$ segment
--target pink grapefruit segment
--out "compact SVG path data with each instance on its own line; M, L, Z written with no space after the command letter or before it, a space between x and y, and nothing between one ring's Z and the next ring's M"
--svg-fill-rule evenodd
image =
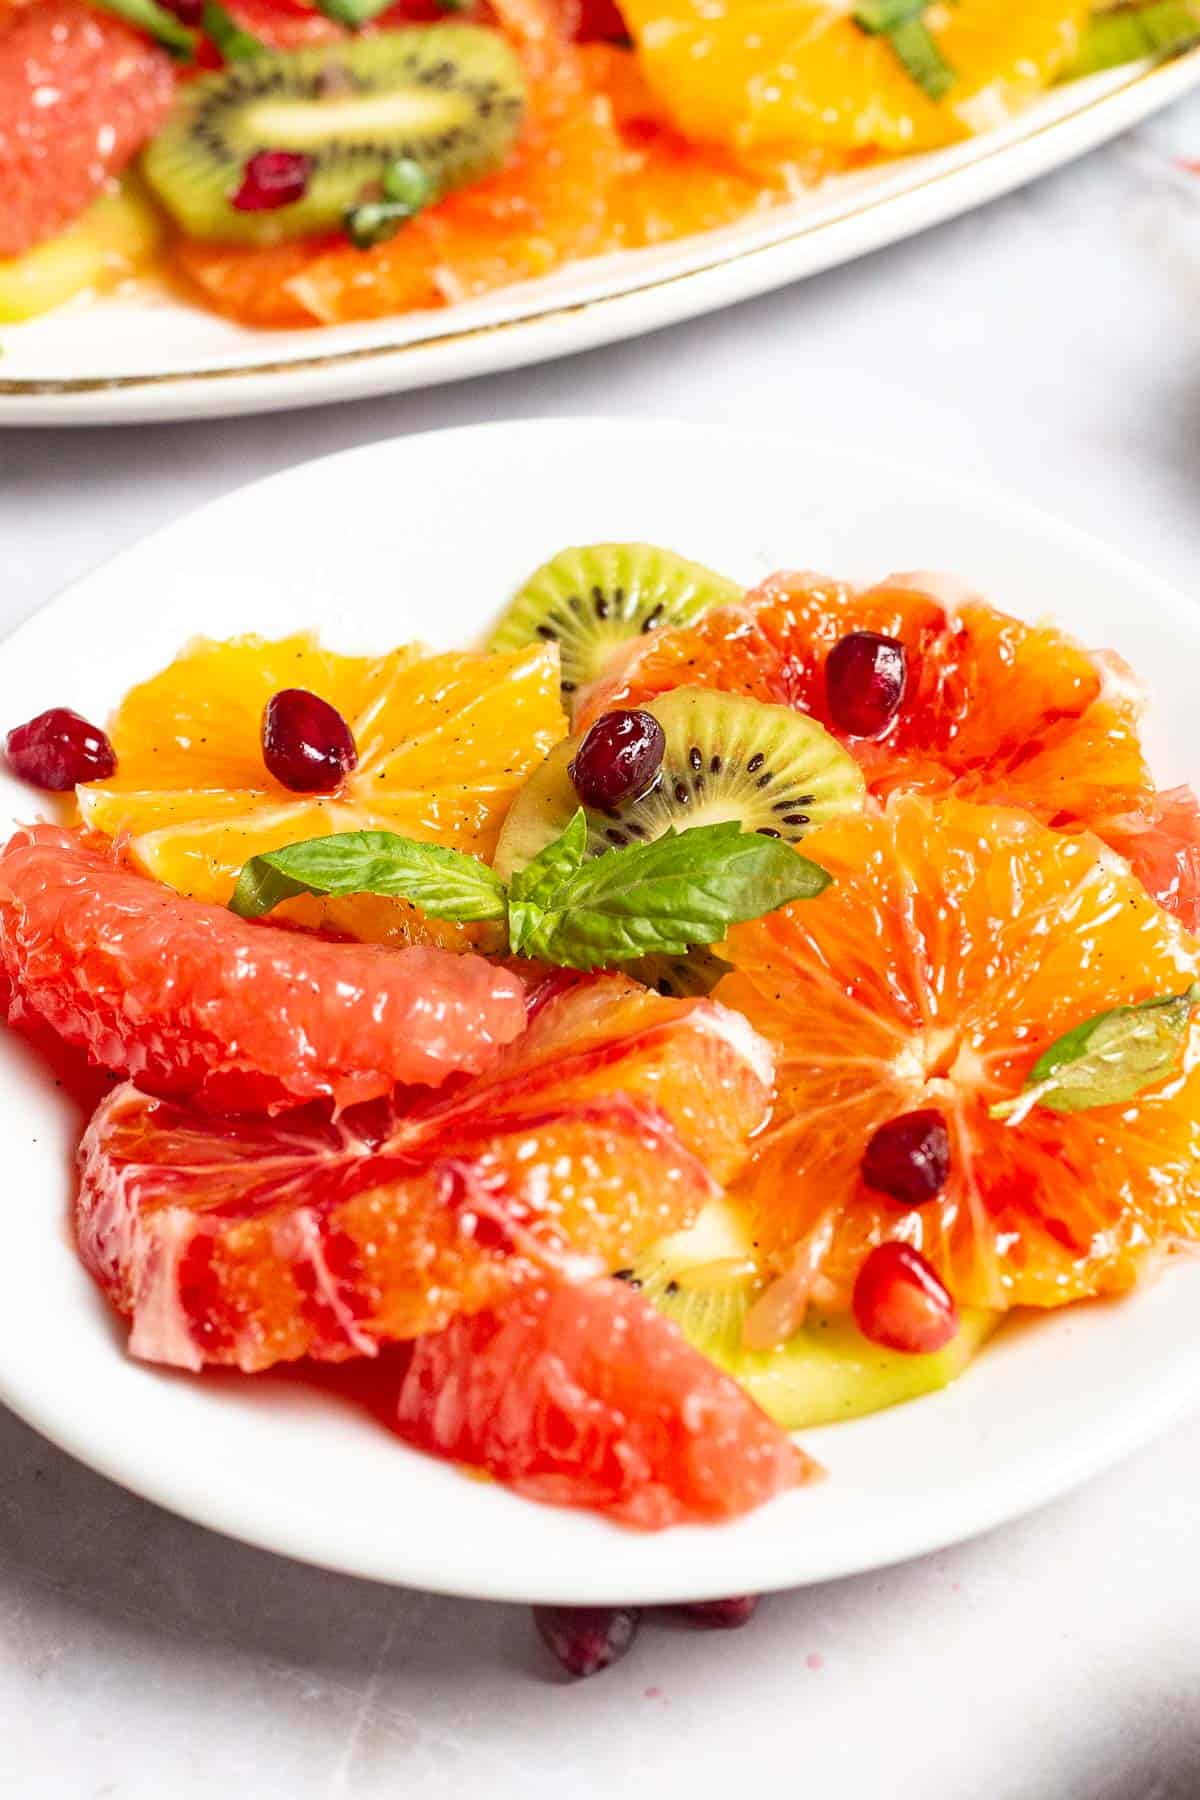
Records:
M201 904L119 864L109 846L58 826L40 825L17 833L0 853L0 959L13 986L13 1016L34 1013L99 1065L130 1077L151 1091L181 1096L212 1110L270 1112L318 1098L342 1107L386 1094L399 1082L436 1085L458 1070L480 1071L525 1027L524 994L520 979L477 958L421 946L398 949L328 942L278 927L244 921L219 905Z
M307 1355L329 1361L374 1354L381 1343L439 1330L458 1314L496 1307L533 1277L623 1267L653 1239L687 1224L744 1160L749 1138L769 1116L772 1088L770 1055L743 1019L708 1001L666 1001L620 975L562 985L539 1007L527 1031L486 1075L438 1095L396 1097L344 1112L336 1121L316 1106L272 1119L214 1118L125 1084L100 1106L83 1140L76 1226L82 1259L131 1325L131 1350L148 1359L194 1367L210 1361L253 1370Z
M654 1530L681 1523L714 1521L739 1516L808 1478L815 1466L733 1381L688 1344L676 1327L624 1284L601 1279L574 1286L533 1286L501 1310L455 1320L445 1331L417 1340L400 1386L395 1418L401 1435L420 1449L484 1470L528 1498L559 1505L586 1507L641 1529Z

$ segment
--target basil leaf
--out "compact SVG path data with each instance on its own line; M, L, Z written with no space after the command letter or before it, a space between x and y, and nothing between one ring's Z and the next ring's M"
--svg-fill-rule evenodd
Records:
M825 871L778 840L743 831L736 821L665 834L652 842L606 853L586 863L536 906L531 901L521 926L520 953L565 966L587 969L629 962L645 954L681 955L690 947L718 942L734 924L763 915L792 900L818 895L830 881Z
M151 36L181 61L192 61L196 48L196 34L184 25L167 9L157 4L157 0L95 0L98 6Z
M1177 1069L1193 1006L1200 1002L1199 982L1181 995L1160 997L1107 1010L1081 1023L1054 1042L1037 1060L1018 1098L990 1107L988 1116L1001 1119L1024 1114L1036 1104L1063 1114L1127 1102Z
M367 892L408 899L421 907L429 916L464 923L504 919L506 909L504 884L484 862L439 844L420 842L384 831L359 831L310 839L252 858L242 870L230 904L232 911L248 918L259 917L286 899L300 894L333 895Z

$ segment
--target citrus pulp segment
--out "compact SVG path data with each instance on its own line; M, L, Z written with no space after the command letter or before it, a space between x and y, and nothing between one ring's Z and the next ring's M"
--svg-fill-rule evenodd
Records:
M834 878L822 895L735 930L720 951L736 969L715 990L774 1044L779 1060L777 1108L732 1194L775 1275L780 1331L807 1301L844 1308L866 1252L884 1240L903 1239L926 1256L961 1306L1053 1305L1129 1287L1154 1258L1200 1231L1200 1032L1192 1025L1180 1069L1127 1103L1063 1115L1035 1105L996 1120L988 1108L1018 1095L1040 1053L1064 1033L1116 1005L1186 991L1200 972L1200 946L1150 899L1126 866L1091 835L1052 832L1022 812L898 795L881 814L835 821L813 835L806 846ZM859 1169L865 1146L881 1125L923 1106L941 1110L950 1136L950 1178L935 1199L907 1208L866 1187Z
M769 1115L771 1055L743 1020L708 1001L663 1001L620 975L585 981L553 981L547 999L534 994L529 1027L492 1071L433 1099L404 1094L331 1118L315 1108L272 1119L214 1119L125 1085L100 1105L83 1143L76 1232L84 1261L131 1324L131 1349L141 1357L193 1367L217 1361L250 1370L307 1355L333 1360L373 1353L380 1343L440 1329L457 1314L495 1306L536 1273L577 1274L623 1265L645 1243L689 1221L744 1159L748 1139Z

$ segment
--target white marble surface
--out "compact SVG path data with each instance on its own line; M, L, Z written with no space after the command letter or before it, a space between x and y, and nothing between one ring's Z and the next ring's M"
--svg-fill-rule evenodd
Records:
M621 1667L574 1689L556 1684L522 1610L437 1600L315 1572L218 1539L122 1493L0 1413L0 1795L25 1800L178 1800L243 1793L259 1800L598 1799L613 1792L716 1795L730 1788L864 1800L1196 1800L1200 1784L1200 1422L1029 1521L905 1568L769 1601L751 1629L735 1637L650 1627ZM1100 532L1186 588L1200 547L1200 184L1173 172L1171 154L1200 154L1200 101L1194 100L1125 141L991 209L802 287L625 347L436 393L253 421L0 437L0 624L7 628L96 561L201 501L305 457L427 426L533 414L612 413L778 425L975 474Z

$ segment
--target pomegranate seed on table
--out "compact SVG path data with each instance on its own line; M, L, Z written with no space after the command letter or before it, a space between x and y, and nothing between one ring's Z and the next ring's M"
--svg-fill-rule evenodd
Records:
M655 781L661 769L665 750L665 735L659 722L649 713L638 710L616 710L600 716L587 732L568 768L570 777L584 805L606 811L645 792Z
M640 1622L640 1609L572 1606L534 1606L533 1617L539 1636L566 1672L574 1678L584 1678L606 1669L626 1655L636 1637Z
M303 689L284 689L274 695L264 710L262 729L263 759L270 774L292 792L331 793L358 764L357 750L351 730L339 712L320 696Z
M243 168L240 185L231 198L231 204L236 211L253 212L280 208L301 199L307 190L312 168L311 159L301 152L285 150L265 150L257 152L248 159Z
M880 1126L869 1140L861 1161L861 1174L866 1185L905 1206L914 1207L927 1203L943 1189L950 1172L950 1141L945 1115L936 1107L904 1113Z
M867 738L880 735L896 714L903 699L907 680L907 659L904 646L899 640L871 631L855 631L841 638L830 652L825 665L826 700L830 718L836 729L848 735Z
M107 735L79 714L68 708L51 708L7 733L6 752L11 769L22 779L44 789L64 792L77 784L106 779L116 771L116 757Z
M679 1604L671 1609L672 1613L702 1627L718 1629L737 1629L747 1624L757 1609L760 1597L756 1595L745 1595L709 1601Z
M959 1320L954 1301L935 1271L920 1253L904 1243L889 1241L871 1251L860 1269L854 1287L852 1305L857 1326L867 1339L889 1349L908 1354L927 1354L941 1349L958 1334Z

